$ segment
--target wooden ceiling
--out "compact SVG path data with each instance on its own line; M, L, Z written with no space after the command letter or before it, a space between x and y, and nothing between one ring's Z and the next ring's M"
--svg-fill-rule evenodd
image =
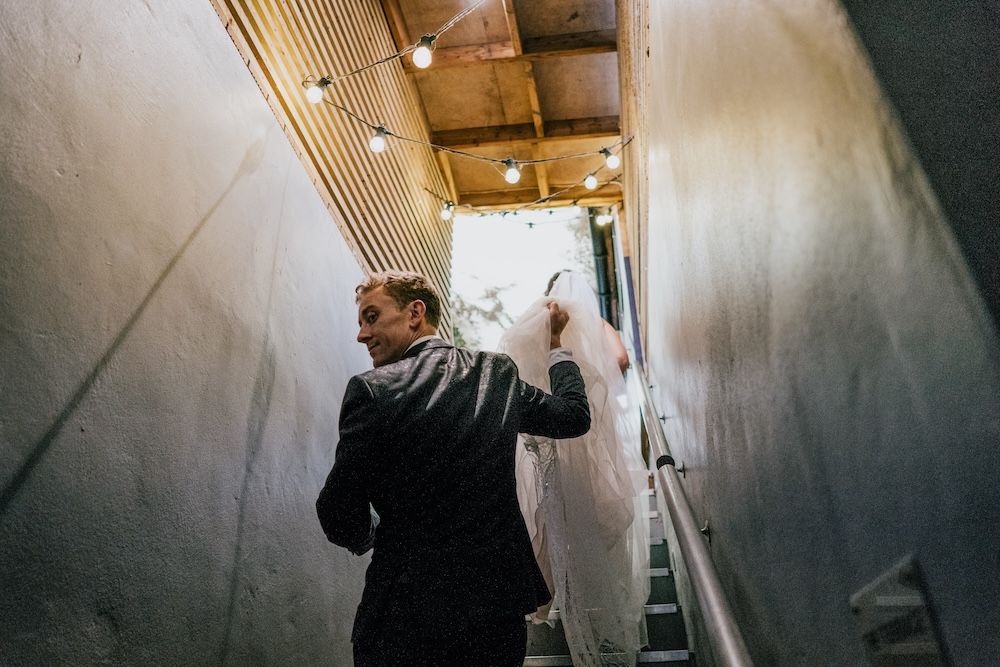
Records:
M600 151L621 141L615 0L487 0L436 39L431 66L419 70L408 55L402 59L404 70L415 84L433 144L494 159L535 160ZM603 156L593 155L522 166L520 182L512 185L503 180L503 166L442 151L436 153L450 198L460 206L481 209L513 209L547 198L545 205L603 205L620 202L622 189L616 172L605 167ZM396 47L400 50L418 41L422 35L433 34L459 12L473 4L473 0L380 0ZM600 185L592 191L583 186L583 179L594 172Z

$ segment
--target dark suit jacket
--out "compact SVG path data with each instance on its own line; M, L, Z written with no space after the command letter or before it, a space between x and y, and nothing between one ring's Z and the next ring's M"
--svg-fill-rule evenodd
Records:
M514 464L516 437L519 432L558 438L576 437L589 431L590 417L583 379L575 362L559 362L550 369L553 395L520 381L515 363L505 355L456 348L438 338L412 348L401 360L353 377L348 383L340 418L340 438L334 464L316 505L320 521L329 540L360 554L375 544L352 636L354 643L371 641L385 632L416 632L530 612L549 599L516 498Z

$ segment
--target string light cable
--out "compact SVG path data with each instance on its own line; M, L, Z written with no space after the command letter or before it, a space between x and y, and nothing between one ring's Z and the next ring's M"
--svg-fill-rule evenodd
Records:
M586 178L578 181L558 191L551 193L532 202L524 204L508 212L515 213L527 210L531 210L549 202L585 184L586 179L595 176L595 174L589 174ZM599 183L595 190L602 188L609 185L617 185L621 187L620 179L617 176L603 183ZM571 205L576 206L580 199L572 200Z
M401 141L408 142L442 151L458 156L485 162L504 167L504 173L505 178L512 178L511 169L519 171L522 166L601 155L607 152L616 158L616 153L609 153L613 149L622 149L632 141L632 136L625 137L609 147L594 151L525 160L520 160L512 158L495 158L483 156L418 139L411 138L392 132L383 124L375 124L363 118L349 109L330 100L324 99L325 103L339 110L371 130L383 138L390 137ZM519 178L518 174L518 178L507 182L516 183ZM373 152L381 152L382 149L376 150L372 148Z
M444 197L426 187L422 187L425 191L440 201L443 205L440 214L441 219L445 221L449 220L452 218L456 208L456 204L451 200Z
M307 90L306 94L308 101L315 104L322 100L324 91L329 86L383 64L395 60L413 52L415 60L419 51L421 60L426 59L426 64L421 65L416 63L418 67L424 68L430 64L430 54L438 37L452 27L459 21L486 2L488 0L479 0L478 2L463 10L450 19L434 33L425 34L414 44L409 45L397 52L369 64L335 77L324 76L317 79L311 74L303 80L302 84Z

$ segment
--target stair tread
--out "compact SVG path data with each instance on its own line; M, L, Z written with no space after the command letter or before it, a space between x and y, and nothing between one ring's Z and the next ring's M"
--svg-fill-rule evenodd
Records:
M681 662L690 660L691 655L688 650L642 650L637 657L637 662L641 664L656 663ZM523 665L527 667L560 667L573 665L571 655L564 655L530 656L526 656Z

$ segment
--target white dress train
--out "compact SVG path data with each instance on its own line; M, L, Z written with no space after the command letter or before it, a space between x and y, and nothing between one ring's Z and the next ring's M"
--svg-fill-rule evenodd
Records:
M635 665L637 651L647 643L643 606L649 596L649 538L642 493L647 486L648 472L641 456L638 409L631 401L615 357L608 344L593 292L579 274L562 272L547 297L536 302L507 330L498 348L513 358L524 381L550 390L547 371L549 316L546 304L554 299L571 317L561 337L564 346L570 348L585 380L592 418L591 430L583 437L557 441L529 436L520 438L516 454L518 495L537 559L554 597L551 607L558 610L575 666ZM532 620L541 624L556 616L548 606L535 611Z

